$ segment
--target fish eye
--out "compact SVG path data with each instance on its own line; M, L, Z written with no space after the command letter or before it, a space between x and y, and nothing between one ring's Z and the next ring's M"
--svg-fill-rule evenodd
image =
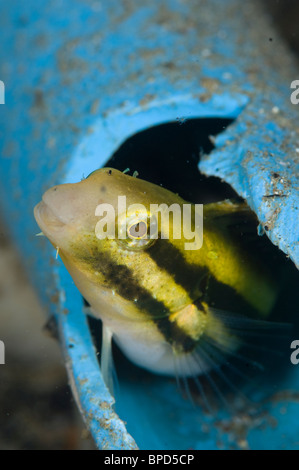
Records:
M157 221L155 216L147 212L134 211L130 214L127 214L119 218L118 223L118 242L127 249L135 250L144 249L152 245L158 237Z
M148 232L148 228L147 223L143 220L142 220L135 223L134 223L128 227L127 232L128 236L133 239L137 239L139 240L147 237Z

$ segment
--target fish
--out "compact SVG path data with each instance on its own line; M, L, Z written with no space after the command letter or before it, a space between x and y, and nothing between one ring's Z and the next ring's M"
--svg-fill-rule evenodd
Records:
M227 200L204 204L200 213L198 204L192 204L165 188L112 168L103 168L95 171L78 183L56 185L45 192L40 203L34 209L35 219L43 233L52 243L80 292L89 305L91 314L102 321L103 329L101 364L104 379L110 389L112 361L111 344L112 338L128 359L138 366L156 374L186 379L202 375L225 362L227 357L237 355L248 332L254 340L254 334L274 328L268 318L277 298L277 283L271 272L259 258L258 253L252 254L240 236L234 235L234 227L248 220L258 222L256 217L245 202ZM167 208L176 207L182 215L185 207L189 207L190 220L178 219L169 211L168 219L152 209L162 205ZM196 239L201 241L191 249L185 248ZM126 197L126 207L119 205L120 197ZM99 237L99 228L106 229ZM174 236L179 227L181 236ZM198 213L200 223L195 222ZM274 324L278 330L280 325Z

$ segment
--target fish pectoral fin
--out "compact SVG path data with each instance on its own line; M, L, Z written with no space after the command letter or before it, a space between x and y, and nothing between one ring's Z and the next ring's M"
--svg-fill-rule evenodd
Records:
M244 382L255 376L258 371L262 372L273 364L281 356L289 353L289 338L292 326L288 324L253 319L234 313L207 307L203 309L209 317L204 332L199 339L193 350L189 352L177 353L174 357L178 380L182 380L185 390L191 401L199 394L207 408L211 409L210 401L213 396L217 398L229 409L231 407L227 400L231 392L246 402L248 401L242 392L240 386ZM186 381L186 377L192 379L198 394L193 397ZM203 385L207 384L212 395L207 394Z
M112 352L112 340L113 334L110 328L103 323L102 328L102 337L101 360L101 370L104 381L112 396L114 396L114 368Z
M242 315L230 312L220 310L209 307L210 320L209 321L201 342L198 346L196 353L203 358L210 364L211 370L215 367L220 371L220 366L225 365L237 375L246 377L250 369L262 371L280 357L285 355L288 351L289 339L292 325L286 323L267 321L246 317Z
M229 339L233 336L239 338L239 344L241 345L248 342L256 343L256 338L261 338L264 340L268 338L288 336L292 325L287 323L256 319L238 313L226 311L210 307L208 307L209 321L205 333L210 338L216 340L220 338L224 338Z

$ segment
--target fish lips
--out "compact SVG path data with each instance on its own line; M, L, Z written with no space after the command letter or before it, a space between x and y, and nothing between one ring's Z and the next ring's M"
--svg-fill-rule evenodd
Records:
M46 202L43 199L34 209L34 215L37 223L44 234L52 241L55 236L65 228L67 222L62 220L60 216L56 214Z

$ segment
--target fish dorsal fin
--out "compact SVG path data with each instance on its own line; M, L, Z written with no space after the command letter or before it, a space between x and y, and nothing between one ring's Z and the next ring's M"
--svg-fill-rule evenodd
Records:
M219 223L224 224L222 225L230 226L241 222L242 220L247 222L258 223L258 220L256 215L249 207L246 202L239 202L231 200L226 200L215 203L212 203L204 205L204 217L213 220L219 219Z
M258 228L259 222L256 215L245 202L240 202L227 200L216 203L208 204L204 206L204 213L205 223L215 229L228 234L228 236L233 238L236 242L239 240L242 244L243 249L261 250L265 251L265 245L263 237L259 236Z
M255 256L258 251L259 263L269 267L269 272L277 272L277 250L273 246L266 236L261 236L264 232L255 212L244 202L225 200L220 202L208 204L204 206L204 223L207 226L211 225L212 230L217 229L225 233L237 242L242 244L242 251L247 251ZM276 276L277 279L281 280L281 276Z

